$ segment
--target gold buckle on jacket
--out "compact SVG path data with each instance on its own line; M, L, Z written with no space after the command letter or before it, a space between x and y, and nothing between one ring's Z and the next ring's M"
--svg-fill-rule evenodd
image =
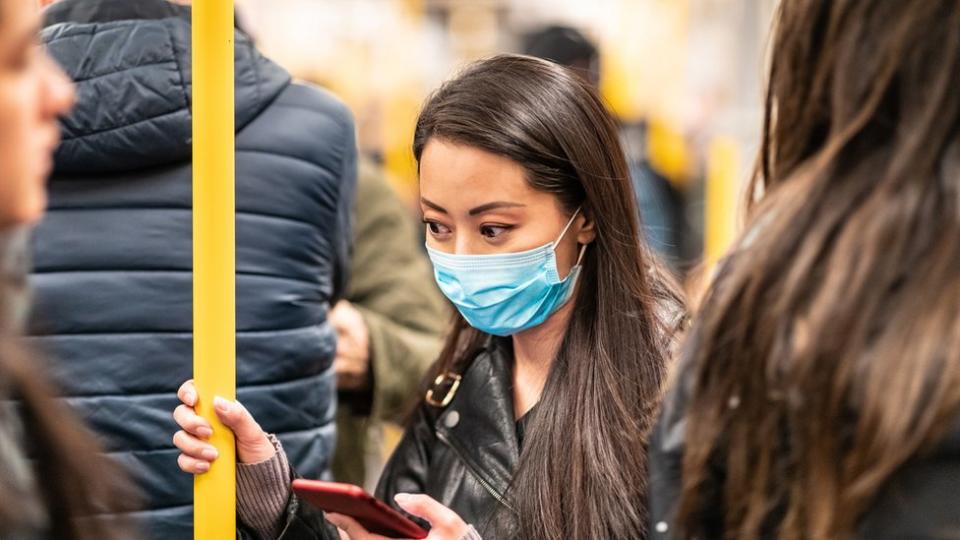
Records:
M433 406L442 408L447 406L451 402L459 387L461 380L461 375L455 373L447 372L438 376L434 381L433 385L427 392L425 399L426 403ZM434 396L434 390L440 387L445 383L449 383L449 387L441 400L437 400Z

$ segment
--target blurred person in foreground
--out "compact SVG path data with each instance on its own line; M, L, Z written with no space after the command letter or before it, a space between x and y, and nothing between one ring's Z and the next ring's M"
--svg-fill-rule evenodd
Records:
M674 388L667 394L650 446L650 496L656 539L960 539L960 224L960 3L953 0L912 1L858 0L854 2L783 0L776 18L760 158L750 193L755 196L746 231L719 269L685 345Z
M444 331L449 327L450 313L447 303L434 282L429 261L422 247L422 238L411 213L398 197L377 165L370 160L360 159L354 227L354 247L351 262L351 280L345 296L331 312L329 317L338 334L336 368L338 384L337 441L332 473L338 481L365 486L375 486L384 462L384 423L403 424L416 402L420 383L442 349Z
M77 85L77 107L62 120L63 141L56 153L50 189L51 210L34 233L36 314L31 327L36 342L55 357L54 373L70 401L104 438L111 455L133 473L147 494L146 509L135 516L150 539L192 539L192 481L177 473L177 452L170 438L176 389L192 372L192 228L190 7L155 0L62 0L46 7L43 42ZM298 470L317 477L329 469L334 444L336 332L327 317L329 308L344 294L349 262L350 220L356 184L356 147L352 117L344 105L326 91L292 82L288 73L259 53L244 32L235 33L236 124L237 384L239 397L282 440Z
M20 335L29 306L27 283L27 229L41 217L46 204L44 186L58 136L56 117L66 112L74 100L72 85L41 48L38 37L40 20L35 3L25 0L0 0L0 538L15 540L65 539L132 539L133 533L122 520L103 518L107 514L132 507L131 493L120 471L99 454L99 446L61 402L53 399L54 389L45 376L41 360L21 343Z

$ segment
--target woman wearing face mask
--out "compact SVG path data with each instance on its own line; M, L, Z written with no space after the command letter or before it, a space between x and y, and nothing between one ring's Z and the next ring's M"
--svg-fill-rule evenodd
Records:
M26 227L41 218L45 204L44 181L51 169L51 155L59 139L57 116L69 108L74 97L71 84L41 49L37 37L39 18L35 5L25 0L0 0L0 538L35 539L45 538L74 539L131 538L131 532L119 523L87 518L123 508L129 509L129 495L120 497L121 477L97 455L98 448L91 435L76 427L79 422L64 421L71 416L64 406L51 398L52 390L35 368L39 360L27 353L17 340L29 305L26 287L27 257Z
M660 395L672 333L681 314L680 301L656 269L641 241L627 168L614 124L594 90L577 76L551 63L526 57L502 56L478 63L439 89L427 102L417 122L413 151L419 163L421 204L427 231L427 245L439 286L461 313L402 441L384 470L376 495L431 523L430 539L471 537L540 539L599 538L635 539L647 536L645 438ZM289 492L291 474L276 440L266 436L240 404L215 398L217 415L237 434L240 520L267 538L337 538L337 532ZM183 402L174 415L183 430L175 435L183 471L200 474L208 470L216 451L204 441L212 428L192 410L199 396L189 382L179 392ZM376 538L347 516L329 514L325 517L353 540Z

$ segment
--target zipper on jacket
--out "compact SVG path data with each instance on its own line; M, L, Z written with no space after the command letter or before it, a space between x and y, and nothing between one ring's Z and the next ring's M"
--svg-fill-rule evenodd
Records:
M506 501L504 496L499 493L483 476L476 466L460 450L447 436L445 432L441 430L436 430L436 434L438 438L454 451L454 452L467 467L480 484L502 505L512 511L516 512Z

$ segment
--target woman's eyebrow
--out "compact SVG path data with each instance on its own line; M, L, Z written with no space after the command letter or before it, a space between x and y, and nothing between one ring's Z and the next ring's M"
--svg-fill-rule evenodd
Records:
M421 197L421 203L426 206L436 211L441 213L448 214L448 211L442 207L423 197Z
M479 206L474 208L469 211L469 215L475 216L491 210L502 208L506 208L525 207L525 204L501 201L496 201Z
M16 35L11 37L9 44L5 47L6 51L0 51L4 54L2 60L6 61L19 55L21 52L31 48L39 43L39 35L40 29L39 24L29 26L19 30Z

